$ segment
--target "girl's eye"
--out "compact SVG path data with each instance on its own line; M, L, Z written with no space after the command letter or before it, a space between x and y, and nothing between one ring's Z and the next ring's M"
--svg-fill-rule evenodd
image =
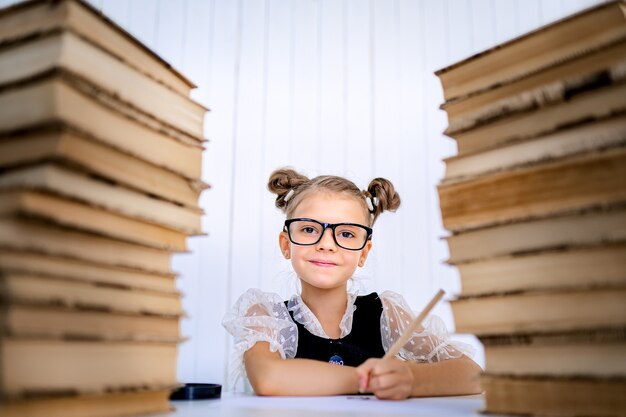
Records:
M304 227L301 229L303 233L310 234L317 232L316 231L313 227Z
M341 238L350 239L350 238L354 238L355 236L352 232L346 231L341 231L339 235Z

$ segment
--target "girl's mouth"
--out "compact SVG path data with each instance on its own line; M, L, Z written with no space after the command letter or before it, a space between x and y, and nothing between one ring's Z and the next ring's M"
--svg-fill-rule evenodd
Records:
M322 267L333 267L337 266L337 264L331 261L324 260L318 259L312 259L314 260L310 260L309 262L317 266Z

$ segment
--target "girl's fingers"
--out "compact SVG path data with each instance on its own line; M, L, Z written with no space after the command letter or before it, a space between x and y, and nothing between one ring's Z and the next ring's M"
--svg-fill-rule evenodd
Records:
M389 389L376 391L375 394L378 399L391 400L402 400L408 398L410 393L408 391L402 390L397 387L394 387Z
M369 379L369 374L364 375L366 376L359 376L359 392L361 393L365 393L371 390L370 385Z
M397 386L401 383L401 379L400 375L395 372L391 372L383 375L371 376L369 387L372 391L385 390L393 388Z
M359 391L364 392L367 390L371 391L370 380L375 375L379 375L384 374L389 372L388 366L385 361L375 358L371 358L366 361L355 369L359 380Z
M392 399L396 400L408 398L410 395L412 385L398 372L392 372L384 375L372 377L370 383L370 390L375 394L377 398L384 399Z
M398 367L394 360L388 360L371 358L364 362L363 364L356 368L358 372L367 372L371 374L376 375L388 373L393 371Z
M378 390L386 390L392 388L400 383L400 376L402 363L395 360L369 359L356 369L359 380L359 391L364 392L368 391L375 392Z
M355 369L359 380L359 392L364 393L371 389L369 387L369 383L370 377L375 363L371 358Z
M367 366L371 366L371 370L368 390L375 394L377 398L398 400L407 398L410 396L413 383L410 372L404 365L404 362L395 361L378 361Z

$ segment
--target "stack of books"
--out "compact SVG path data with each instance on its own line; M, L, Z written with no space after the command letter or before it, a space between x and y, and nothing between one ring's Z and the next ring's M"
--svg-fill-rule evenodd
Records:
M443 87L449 125L445 133L457 141L458 154L447 159L445 176L438 187L443 224L452 233L447 239L450 254L449 263L459 269L462 291L452 304L457 331L476 334L485 346L486 368L482 380L486 398L486 412L560 416L614 416L626 414L626 224L626 1L611 1L586 10L495 47L437 72Z
M186 251L186 236L201 234L201 211L197 200L206 186L201 180L204 108L188 96L194 85L145 46L87 4L73 0L51 1L35 0L0 9L0 415L5 416L124 416L169 410L168 395L176 385L177 344L181 341L179 322L183 312L170 263L172 253Z

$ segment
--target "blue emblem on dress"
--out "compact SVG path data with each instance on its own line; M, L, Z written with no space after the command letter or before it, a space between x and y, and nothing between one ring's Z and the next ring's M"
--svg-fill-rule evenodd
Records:
M344 365L343 359L338 355L334 355L329 359L329 363L334 364L340 365Z

